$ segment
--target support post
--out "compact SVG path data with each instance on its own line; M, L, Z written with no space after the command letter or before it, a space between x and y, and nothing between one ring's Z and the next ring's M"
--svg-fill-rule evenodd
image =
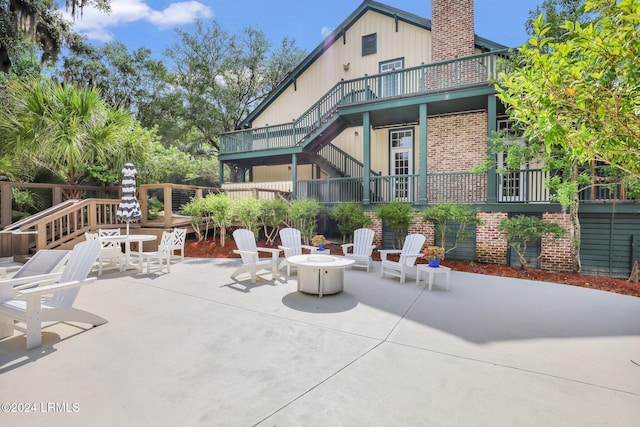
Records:
M293 200L297 199L297 180L298 182L297 174L297 154L293 152L292 157L292 198Z
M491 136L496 131L497 115L497 99L494 93L488 96L488 105L487 109L488 121L488 134L489 138L487 142L488 155L492 155L492 149ZM487 172L487 203L497 203L497 184L496 165L494 164Z
M370 116L368 111L363 113L363 156L364 154L363 163L363 194L362 205L370 205L371 201L370 190L370 180L371 160L370 162L371 153Z
M428 201L427 200L427 155L427 104L420 104L419 107L419 198L418 203L421 205L426 205Z

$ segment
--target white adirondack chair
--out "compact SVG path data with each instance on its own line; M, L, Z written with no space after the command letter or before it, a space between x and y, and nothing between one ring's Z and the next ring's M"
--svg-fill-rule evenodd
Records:
M384 277L385 274L395 276L400 278L400 283L404 284L407 273L416 275L416 270L415 262L417 258L423 256L421 252L422 248L426 239L424 235L420 234L409 234L405 238L402 250L381 250L380 252L382 261L381 266L380 277ZM400 254L399 261L395 261L387 260L388 254Z
M21 284L25 281L19 279L36 276L45 275L49 275L53 278L60 277L61 270L71 251L65 250L52 250L42 249L37 252L24 264L15 268L15 272L10 279L5 277L7 272L4 268L0 269L0 283L6 283L10 281L15 284Z
M86 241L76 245L70 254L61 276L57 281L49 279L41 280L36 276L22 286L15 287L11 284L0 284L0 338L12 336L15 328L26 333L27 350L37 347L41 345L41 332L42 322L74 322L87 323L95 326L107 323L105 319L94 314L74 308L73 304L82 285L92 282L96 278L87 278L93 264L98 256L102 245L97 241ZM26 324L26 328L16 324L16 322Z
M242 261L242 266L238 267L231 275L231 278L236 279L240 274L249 272L251 276L251 284L256 283L257 272L261 270L272 270L272 280L276 280L278 276L277 269L278 257L281 249L269 248L258 248L256 244L255 237L251 230L243 229L238 229L233 232L233 237L238 248L232 252L240 254ZM271 253L271 258L260 260L258 256L258 251L267 252Z
M146 261L147 269L147 273L151 273L151 264L157 262L159 267L159 269L166 268L168 274L170 271L171 249L171 245L174 239L173 233L171 232L163 231L157 251L147 252L142 252L138 254L140 258L139 261L143 266Z
M285 228L280 230L281 245L278 248L284 251L284 260L280 263L279 270L287 266L287 275L290 275L292 266L288 262L286 258L297 255L303 254L303 249L307 250L311 253L315 253L318 249L314 246L304 245L301 242L301 233L298 229L292 228Z
M353 267L365 267L368 273L371 266L371 256L375 245L373 244L374 234L373 230L365 228L361 228L354 231L353 243L350 243L341 245L344 256L351 259L355 260ZM348 251L351 247L351 252Z
M179 258L180 260L184 260L184 249L186 238L186 234L187 230L182 228L174 228L172 232L172 238L171 242L168 246L169 251L171 259ZM179 256L175 254L176 251L181 251Z
M126 263L126 256L122 251L119 243L101 241L98 233L85 232L85 239L88 241L93 240L100 241L101 245L101 250L97 258L98 276L102 275L105 264L107 268L117 268L121 272L122 272ZM118 234L111 234L114 235L119 235L119 228L117 230Z

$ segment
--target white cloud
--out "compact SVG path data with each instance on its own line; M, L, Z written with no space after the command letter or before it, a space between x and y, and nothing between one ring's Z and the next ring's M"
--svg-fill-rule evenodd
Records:
M321 30L321 35L323 39L327 37L334 29L334 28L327 26L323 26Z
M214 15L211 8L197 1L185 1L173 3L163 10L154 10L143 0L111 0L111 13L107 14L96 10L91 7L85 7L81 16L72 22L74 30L86 35L90 38L104 42L113 40L113 36L110 32L109 28L140 21L144 21L163 29L192 22L197 18L208 18ZM64 15L70 16L63 11Z

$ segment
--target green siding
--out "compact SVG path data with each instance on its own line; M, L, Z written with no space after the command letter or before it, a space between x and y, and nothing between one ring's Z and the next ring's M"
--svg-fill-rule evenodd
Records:
M446 257L453 260L462 260L471 261L476 259L476 224L466 224L466 231L469 233L470 237L459 242L457 248L447 254ZM450 231L445 235L447 247L451 247L455 242L455 237L459 228L459 224L450 224ZM439 237L435 238L436 245L441 245Z
M580 216L581 228L581 251L582 273L590 275L603 275L628 279L630 274L633 262L638 257L637 244L640 240L640 215L636 214L584 214ZM637 242L634 255L634 242Z

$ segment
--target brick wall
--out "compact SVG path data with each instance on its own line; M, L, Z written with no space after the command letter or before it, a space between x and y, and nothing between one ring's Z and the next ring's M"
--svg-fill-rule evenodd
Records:
M570 219L568 214L564 213L543 213L543 220L546 222L555 222L562 226L567 231L564 238L554 240L548 237L542 237L541 258L541 269L553 271L573 271L573 265L571 252L572 230Z
M505 265L507 262L507 242L499 235L498 226L500 221L507 218L508 214L503 212L493 213L479 212L478 216L483 221L483 225L478 225L476 231L476 257L479 262L491 263Z
M469 172L472 167L485 161L487 153L487 144L488 136L487 123L488 117L486 111L474 112L428 118L427 153L428 173ZM457 200L486 200L487 189L485 179L480 185L477 180L468 180L468 177L461 176L457 178L452 177L441 182L430 180L426 198L431 201L444 200L450 200L454 194ZM450 186L443 189L443 183Z
M382 248L382 220L378 219L373 211L368 211L364 213L370 217L372 221L369 227L370 229L374 230L374 240L373 244L378 248Z
M488 127L488 117L486 111L466 113L428 118L428 152L428 173L453 172L468 172L473 166L483 162L486 158L487 153Z
M432 62L447 60L474 54L475 35L474 34L474 0L432 0Z

